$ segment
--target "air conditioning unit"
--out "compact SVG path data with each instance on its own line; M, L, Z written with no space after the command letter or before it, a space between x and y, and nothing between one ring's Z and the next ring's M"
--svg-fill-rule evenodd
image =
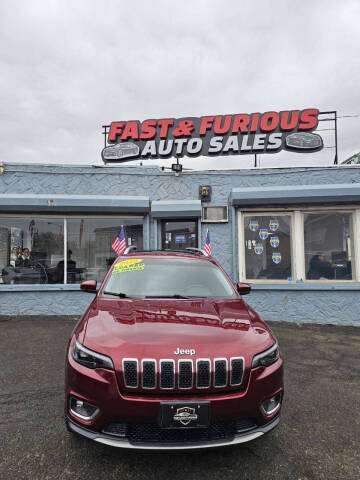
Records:
M202 210L202 222L213 223L228 222L228 206L210 206L208 207L203 207Z

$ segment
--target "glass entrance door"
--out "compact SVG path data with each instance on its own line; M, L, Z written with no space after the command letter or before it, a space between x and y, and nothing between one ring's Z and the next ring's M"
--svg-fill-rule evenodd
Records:
M181 250L185 249L189 247L198 247L198 235L197 220L182 220L178 221L166 220L162 220L162 248L165 249L177 250Z

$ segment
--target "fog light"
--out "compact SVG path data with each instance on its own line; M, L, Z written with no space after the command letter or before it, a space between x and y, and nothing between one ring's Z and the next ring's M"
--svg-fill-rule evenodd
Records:
M70 399L70 410L72 414L84 420L90 420L92 419L97 415L99 411L98 407L84 401L71 396Z
M282 394L280 391L278 394L271 398L266 400L262 403L261 408L264 414L268 416L272 415L275 412L279 409L281 402Z

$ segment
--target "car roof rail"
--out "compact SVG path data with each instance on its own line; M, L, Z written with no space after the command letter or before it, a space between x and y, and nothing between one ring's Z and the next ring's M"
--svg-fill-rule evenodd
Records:
M209 255L203 250L198 248L192 247L188 247L185 249L156 249L142 250L138 250L136 246L132 245L127 247L122 255L126 255L136 251L138 253L167 253L171 254L172 253L189 254L189 255L193 254L200 255L208 257Z
M194 253L200 254L204 256L209 256L205 251L199 248L192 247L188 247L185 249Z
M130 246L128 246L125 250L123 254L124 255L125 255L133 251L137 250L137 247L134 245Z

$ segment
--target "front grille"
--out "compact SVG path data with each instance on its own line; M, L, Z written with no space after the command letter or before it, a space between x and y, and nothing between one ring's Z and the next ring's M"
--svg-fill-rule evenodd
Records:
M192 360L179 360L178 365L178 383L179 389L191 389L193 385L193 364Z
M138 386L138 360L136 359L126 359L128 360L123 360L123 371L125 386L129 388L137 388Z
M197 388L201 389L204 388L209 388L210 386L211 379L210 370L210 360L206 360L200 359L202 360L197 360L197 380L196 384Z
M243 361L241 358L231 358L231 370L230 381L231 385L240 385L242 381L243 375L244 366Z
M156 424L144 423L121 423L116 422L108 424L103 431L103 433L119 437L126 438L129 442L134 444L145 443L175 443L204 442L224 440L230 440L237 434L251 430L257 427L256 422L252 419L239 419L237 420L226 420L213 422L206 428L191 428L163 429Z
M142 388L147 389L152 389L156 388L156 361L154 360L142 360Z
M198 390L206 390L212 387L217 388L233 387L242 385L244 373L244 359L241 357L233 357L229 359L223 358L215 358L213 361L209 359L184 359L178 360L177 365L173 359L162 359L158 361L154 359L123 359L123 379L125 388L133 389L138 388L146 390L152 389L169 390L189 390L194 388Z
M225 359L217 359L215 360L214 361L214 386L218 388L221 387L225 387L227 384L227 360Z
M163 389L174 389L175 387L175 362L172 360L161 360L160 363L160 388Z

